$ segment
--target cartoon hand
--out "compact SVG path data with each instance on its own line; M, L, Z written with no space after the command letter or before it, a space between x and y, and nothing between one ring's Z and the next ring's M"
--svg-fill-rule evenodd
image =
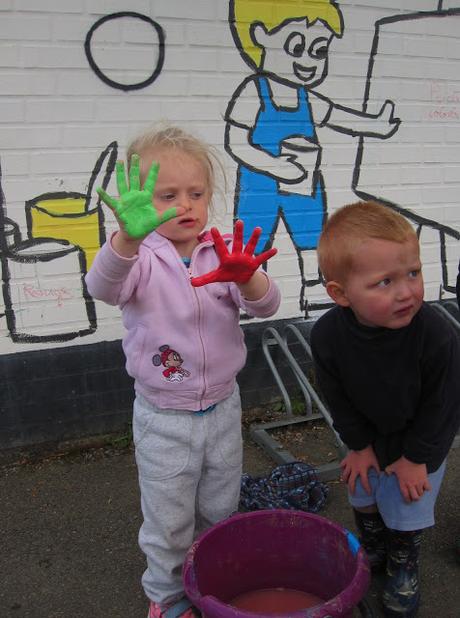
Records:
M398 129L401 122L400 118L394 118L395 105L391 100L387 100L382 107L378 115L380 121L385 128L382 129L382 136L389 137L395 133Z
M282 154L277 157L278 163L276 171L274 174L275 178L280 182L296 184L300 182L306 178L307 172L297 160L295 155L288 155Z
M106 205L113 210L123 229L131 238L138 239L143 238L163 223L177 216L177 209L173 207L160 214L153 205L153 194L158 174L159 166L156 162L151 166L143 188L140 187L139 162L139 156L135 154L131 156L131 164L129 172L129 188L126 180L123 160L116 162L116 177L119 200L108 195L102 188L98 188L97 192Z
M229 251L221 235L215 227L210 230L215 243L216 251L220 261L220 266L216 269L202 276L192 278L191 282L194 287L202 286L214 282L224 282L247 283L259 266L277 253L277 249L273 248L266 251L255 257L254 252L262 230L259 226L255 228L243 251L243 221L239 220L235 223L234 234L234 240L231 254Z

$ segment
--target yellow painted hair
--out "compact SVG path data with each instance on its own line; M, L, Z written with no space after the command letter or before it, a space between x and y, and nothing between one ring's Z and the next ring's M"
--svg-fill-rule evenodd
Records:
M343 28L341 11L333 0L234 0L234 32L238 35L240 49L255 68L259 68L262 60L262 50L255 45L251 37L251 25L258 22L263 23L268 31L272 30L286 21L297 19L307 19L310 25L319 20L329 27L337 37L341 37Z

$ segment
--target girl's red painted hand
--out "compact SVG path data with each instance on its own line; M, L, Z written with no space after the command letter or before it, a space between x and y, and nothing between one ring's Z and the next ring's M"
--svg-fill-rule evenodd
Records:
M260 265L272 257L277 253L277 249L273 248L266 251L255 257L254 252L262 230L256 226L243 251L243 222L239 220L235 222L233 247L231 254L228 250L224 240L219 232L216 228L212 228L211 232L215 245L216 251L220 261L220 266L216 269L204 275L192 278L191 282L194 287L198 287L215 282L233 282L243 284L248 282Z

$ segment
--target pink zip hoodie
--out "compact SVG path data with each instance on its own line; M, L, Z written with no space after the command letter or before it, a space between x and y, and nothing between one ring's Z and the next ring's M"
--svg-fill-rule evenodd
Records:
M183 409L195 411L203 409L229 396L233 391L237 374L244 366L246 359L244 336L239 324L239 310L260 318L271 317L280 305L280 293L278 287L269 277L269 289L262 299L251 301L244 299L235 283L213 283L195 289L190 282L190 277L204 274L218 267L219 262L211 235L205 232L200 237L200 244L194 249L188 270L171 242L154 231L142 242L137 257L125 258L114 252L109 239L99 251L86 278L87 289L94 298L120 307L126 332L123 341L127 373L135 379L135 390L159 408ZM230 242L232 237L226 236L226 242Z

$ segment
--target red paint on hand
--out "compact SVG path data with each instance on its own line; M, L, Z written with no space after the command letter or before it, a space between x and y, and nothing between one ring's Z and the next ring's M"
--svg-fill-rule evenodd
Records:
M243 231L244 225L242 221L238 220L235 224L233 245L231 253L229 251L220 233L216 228L212 228L211 232L220 264L218 268L204 275L192 278L191 282L194 287L198 287L215 282L233 282L243 284L248 282L259 267L278 252L276 248L270 249L254 257L254 252L262 230L259 226L254 229L244 249L243 248Z

